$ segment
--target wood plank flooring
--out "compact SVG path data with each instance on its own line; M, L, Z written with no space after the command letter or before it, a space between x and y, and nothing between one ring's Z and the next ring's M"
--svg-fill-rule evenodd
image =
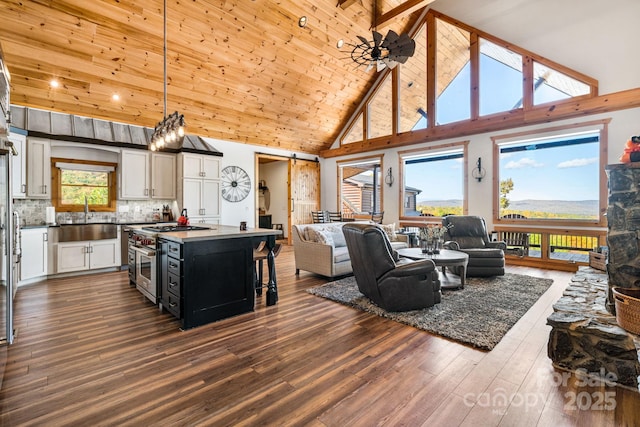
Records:
M292 247L285 246L277 259L280 299L278 305L267 307L264 295L258 298L254 312L183 332L174 317L160 311L128 284L126 271L51 280L20 288L16 297L15 320L18 336L7 352L7 364L0 394L0 426L37 425L130 425L134 426L179 425L250 426L261 425L362 426L640 426L640 394L626 389L585 384L575 377L553 369L545 353L549 329L545 320L573 274L511 266L508 271L552 278L554 284L491 352L484 352L305 293L305 289L327 281L306 271L295 277ZM605 393L614 400L608 408Z

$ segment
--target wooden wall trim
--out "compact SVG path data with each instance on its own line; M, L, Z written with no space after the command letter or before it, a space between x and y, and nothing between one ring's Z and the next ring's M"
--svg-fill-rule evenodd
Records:
M400 134L363 142L356 142L333 149L325 150L319 154L324 158L329 158L352 154L406 146L445 139L462 137L487 132L499 131L597 114L640 107L640 87L581 100L571 99L533 107L529 111L520 110L482 117L474 121L462 123L454 123Z

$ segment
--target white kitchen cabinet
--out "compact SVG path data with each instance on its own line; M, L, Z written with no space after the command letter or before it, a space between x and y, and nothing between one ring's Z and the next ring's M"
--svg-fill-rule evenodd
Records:
M183 190L181 207L187 209L189 217L192 218L192 222L200 217L220 217L220 180L208 180L200 179L186 178L182 180L182 188Z
M120 199L133 200L157 199L172 200L176 198L176 155L167 153L152 153L142 150L122 150L121 154L120 191Z
M11 133L8 139L14 144L18 155L12 156L12 197L20 199L26 198L27 192L26 161L27 157L26 148L26 136L14 133Z
M213 156L203 155L188 153L181 153L180 158L182 162L183 170L183 178L195 178L216 179L220 179L220 162L218 158Z
M120 247L118 239L108 239L106 240L84 241L58 243L57 256L58 261L57 266L57 273L80 271L94 269L113 267L120 265Z
M176 158L175 154L151 153L151 169L152 177L151 182L152 184L151 197L155 199L168 199L172 200L176 198L176 174Z
M50 142L48 139L28 137L27 142L27 194L28 198L51 199L51 176L50 153Z
M218 157L188 153L181 153L178 158L178 178L179 183L178 194L178 204L181 209L186 207L191 223L219 223L221 213L220 164Z
M120 199L135 200L150 198L150 190L149 173L150 169L149 158L149 152L142 150L122 150L121 154L120 175Z
M48 228L35 228L21 229L21 230L21 239L22 257L20 263L20 280L24 281L48 275L48 259L47 255L48 249Z

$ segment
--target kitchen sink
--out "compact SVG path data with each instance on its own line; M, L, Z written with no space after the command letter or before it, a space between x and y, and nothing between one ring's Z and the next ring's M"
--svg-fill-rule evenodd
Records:
M84 241L96 240L113 239L117 239L117 224L105 223L93 223L91 224L79 224L63 225L59 227L58 234L58 241L61 242Z

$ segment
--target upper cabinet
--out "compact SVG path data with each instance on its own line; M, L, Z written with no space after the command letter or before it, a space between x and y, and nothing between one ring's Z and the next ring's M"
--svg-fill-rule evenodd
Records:
M182 178L193 178L216 179L220 179L220 162L218 158L210 156L186 153L180 155L182 160L183 174Z
M142 150L122 150L121 154L120 183L120 199L148 199L150 196L150 166L149 162L150 152Z
M12 197L21 199L26 197L27 192L26 165L27 154L26 151L26 136L13 133L8 138L14 145L18 154L12 157Z
M174 154L160 153L152 153L142 150L122 150L121 155L120 182L120 199L136 200L153 199L176 199L176 158Z
M172 200L176 198L176 156L173 154L157 153L151 153L151 172L152 176L151 183L151 197L155 199L170 199Z
M27 194L28 198L51 199L51 175L50 152L50 139L30 137L27 140Z
M178 166L178 203L180 208L185 208L192 222L218 223L221 215L220 208L221 204L220 187L220 161L218 157L188 153L180 153L177 158Z

